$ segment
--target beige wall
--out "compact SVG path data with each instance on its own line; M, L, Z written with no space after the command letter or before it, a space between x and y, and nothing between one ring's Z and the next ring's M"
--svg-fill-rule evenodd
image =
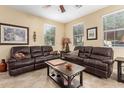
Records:
M29 45L44 45L44 41L43 28L44 24L48 24L55 25L57 27L56 30L56 38L55 36L56 43L54 47L53 45L54 50L61 50L61 41L62 37L66 36L71 38L72 44L70 44L72 50L74 48L73 43L73 35L72 26L79 23L83 23L84 25L85 32L84 33L84 45L93 46L103 46L103 35L102 20L102 16L106 14L110 13L117 10L124 9L124 6L113 6L107 7L103 9L97 11L93 13L80 18L66 24L59 23L55 21L50 20L43 18L31 15L27 13L17 11L17 10L12 9L5 6L0 6L0 23L6 23L18 25L23 26L29 27ZM97 26L98 28L98 39L96 40L86 40L86 28L95 27L93 26ZM15 45L0 45L0 59L5 58L7 59L9 56L10 48ZM124 56L124 48L113 48L115 53L115 57L118 56ZM36 42L33 42L33 38L32 38L34 30L35 32L36 30L37 38Z
M122 9L124 9L124 6L111 6L104 8L93 13L80 18L72 21L72 22L67 23L65 26L65 33L66 37L70 37L72 42L72 44L70 44L72 50L74 48L73 43L73 32L72 27L74 24L83 23L84 25L84 37L85 35L84 40L84 45L89 46L103 46L103 33L102 16L112 12L115 11ZM96 40L86 40L86 28L89 28L94 27L97 26L98 28L98 39ZM115 47L117 48L112 48L114 49L114 53L115 57L120 56L124 56L124 48Z
M54 21L39 17L35 16L22 12L20 12L18 11L5 6L0 6L0 23L5 23L18 25L23 26L29 27L29 45L44 45L44 41L43 28L44 24L48 24L46 23L53 25L57 26L56 27L56 35L55 40L56 40L55 44L56 43L54 47L54 50L60 50L61 48L61 42L60 42L62 38L64 35L64 24L59 23ZM7 59L9 57L10 47L11 49L12 45L0 45L0 61L3 58ZM36 31L37 38L35 43L34 41L33 43L33 32Z

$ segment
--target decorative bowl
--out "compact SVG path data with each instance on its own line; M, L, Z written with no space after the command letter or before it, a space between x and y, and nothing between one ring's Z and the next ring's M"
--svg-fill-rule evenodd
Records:
M66 65L65 63L65 68L68 70L72 70L72 64L68 63Z

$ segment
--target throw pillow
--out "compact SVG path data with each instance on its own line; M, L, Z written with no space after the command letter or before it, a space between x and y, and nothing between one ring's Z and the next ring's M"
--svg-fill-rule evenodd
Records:
M19 53L15 53L15 59L19 60L20 58L21 60L21 55Z
M68 53L68 54L76 56L78 56L79 50L74 50L76 51L72 51Z
M15 57L17 60L21 60L25 58L25 55L22 53L15 53Z
M25 59L26 57L23 53L19 53L21 57L21 59Z

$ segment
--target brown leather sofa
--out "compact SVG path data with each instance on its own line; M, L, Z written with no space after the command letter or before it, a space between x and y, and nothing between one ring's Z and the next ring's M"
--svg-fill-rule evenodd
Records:
M8 63L9 75L14 76L30 71L46 67L45 61L55 59L61 57L57 54L51 54L51 53L53 50L54 49L50 46L29 46L31 47L27 46L18 46L16 47L12 47L10 53L10 60L9 58ZM15 57L15 53L19 52L17 53L21 52L22 53L26 56L26 58L21 60L17 60Z
M75 50L79 50L79 52L77 56L75 55L71 55L73 54L69 53L65 55L64 56L65 60L67 60L74 63L81 65L86 67L85 71L89 73L91 73L98 76L102 78L109 78L111 76L113 69L113 52L112 48L98 47L82 46L78 46L73 49Z

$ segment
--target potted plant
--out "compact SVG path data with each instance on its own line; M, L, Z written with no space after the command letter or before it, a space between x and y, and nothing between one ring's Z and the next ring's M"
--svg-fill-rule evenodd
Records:
M71 43L70 38L66 38L68 37L62 39L62 49L63 51L68 52L70 51L69 44Z

